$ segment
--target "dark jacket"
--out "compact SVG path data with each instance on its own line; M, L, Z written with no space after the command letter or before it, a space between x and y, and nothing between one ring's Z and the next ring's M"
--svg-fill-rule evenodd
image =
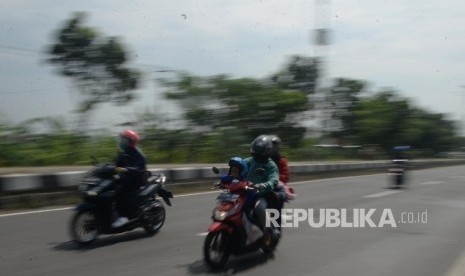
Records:
M129 171L126 173L121 175L121 180L120 182L123 187L121 187L121 192L128 192L136 190L145 183L146 179L146 158L137 146L136 148L128 148L123 152L119 153L116 159L115 165L118 167L122 167L127 169Z

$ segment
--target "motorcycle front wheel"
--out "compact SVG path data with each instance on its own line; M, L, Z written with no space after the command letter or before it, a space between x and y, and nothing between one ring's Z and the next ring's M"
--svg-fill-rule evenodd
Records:
M99 232L99 221L94 212L88 211L78 211L72 219L70 227L71 234L73 241L81 245L85 245L89 244L93 242L98 238Z
M217 232L210 232L206 237L203 250L204 252L204 258L205 262L210 268L215 269L221 269L225 265L229 258L231 251L228 243L230 235L224 231Z
M145 212L145 222L144 227L145 231L149 234L154 234L158 232L162 227L164 223L166 215L165 209L163 205L163 203L156 199L155 200L149 208Z

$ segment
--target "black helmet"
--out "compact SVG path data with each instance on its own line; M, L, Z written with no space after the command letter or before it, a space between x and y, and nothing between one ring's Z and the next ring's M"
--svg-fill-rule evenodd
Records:
M280 146L282 141L281 140L277 135L269 135L270 139L272 143L272 148L271 155L274 156L279 156L280 154Z
M270 157L271 152L272 148L272 143L270 137L266 135L260 135L252 142L250 151L253 157L262 159L266 159Z

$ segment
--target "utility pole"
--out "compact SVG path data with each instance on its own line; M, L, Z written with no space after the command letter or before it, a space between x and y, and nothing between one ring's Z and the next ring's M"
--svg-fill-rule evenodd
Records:
M465 115L464 110L465 109L461 108L460 119L460 124L461 122L460 129L460 134L461 136L465 136ZM461 85L460 88L463 89L461 95L461 97L462 105L460 106L464 107L465 105L465 86Z
M316 111L320 113L321 123L321 130L324 135L330 128L331 111L329 106L327 104L327 93L330 86L329 73L329 56L330 34L330 26L331 6L330 0L315 0L314 11L315 24L313 32L313 45L314 55L318 62L318 71L319 77L315 89L315 95L318 102Z

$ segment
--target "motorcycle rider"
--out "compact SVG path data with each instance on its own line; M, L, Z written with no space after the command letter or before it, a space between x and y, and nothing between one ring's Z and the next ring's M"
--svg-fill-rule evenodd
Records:
M118 143L120 151L116 158L115 167L116 173L120 174L120 178L117 180L115 220L112 224L112 227L119 227L128 222L127 215L131 213L130 208L139 189L146 181L146 159L143 153L137 146L140 138L137 132L127 129L120 133Z
M405 169L409 167L408 151L412 148L409 146L394 146L392 150L393 154L392 154L393 159L392 161L393 165L401 167Z
M249 169L247 180L255 184L255 186L260 190L256 196L254 207L254 214L261 229L265 234L266 218L266 210L267 206L273 207L277 206L277 199L274 193L274 191L278 184L279 180L279 175L277 166L270 157L271 156L272 144L270 137L266 135L260 135L252 142L250 152L252 156L245 159ZM253 173L258 169L263 169L265 170L264 174L259 174Z

